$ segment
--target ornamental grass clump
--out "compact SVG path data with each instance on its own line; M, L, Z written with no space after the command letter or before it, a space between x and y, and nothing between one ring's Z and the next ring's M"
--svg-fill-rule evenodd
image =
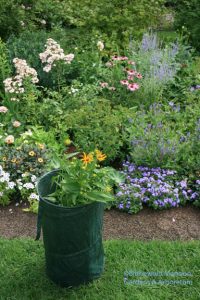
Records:
M150 168L143 166L137 166L129 161L123 162L123 169L122 173L125 177L125 182L120 184L116 195L117 201L117 208L121 210L125 211L129 213L135 213L142 209L144 205L146 205L155 209L161 209L173 207L177 207L181 205L186 203L186 201L193 201L198 198L198 193L191 190L189 186L186 178L179 180L177 178L177 172L173 170L157 168Z
M55 192L43 198L54 203L61 206L72 207L80 205L85 205L94 202L101 202L106 203L115 200L114 196L113 187L114 184L118 184L122 181L122 176L116 171L110 167L101 167L100 163L106 159L106 155L99 150L94 151L89 153L88 154L84 152L83 154L75 153L67 155L63 158L57 158L56 164L59 166L58 172L52 179L52 184L55 188Z

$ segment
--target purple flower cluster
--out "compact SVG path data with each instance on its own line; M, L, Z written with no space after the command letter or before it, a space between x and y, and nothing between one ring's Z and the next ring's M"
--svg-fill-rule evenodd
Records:
M191 91L199 90L200 89L200 85L195 85L191 87L190 90Z
M157 35L152 33L151 34L145 33L147 34L144 34L142 39L141 46L141 50L143 50L145 52L152 50L154 50L158 48L158 46Z
M187 179L184 179L180 181L177 180L177 175L176 171L165 169L161 169L160 167L154 168L150 168L142 166L137 166L127 161L123 163L123 170L122 172L125 177L125 181L119 185L118 191L116 195L117 201L117 207L122 210L128 211L129 213L136 212L142 209L144 205L158 209L174 207L178 207L180 204L184 204L188 200L194 201L198 197L198 193L191 190L188 186Z

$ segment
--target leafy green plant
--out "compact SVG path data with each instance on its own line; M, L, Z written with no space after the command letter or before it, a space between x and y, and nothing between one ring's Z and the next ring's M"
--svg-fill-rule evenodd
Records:
M148 112L142 111L138 112L135 119L130 120L130 124L126 126L127 134L127 138L130 144L130 155L133 162L138 165L146 165L150 167L160 167L173 169L177 170L181 173L187 175L192 173L195 174L200 168L198 157L199 139L199 121L198 102L191 105L189 102L182 110L178 104L171 102L168 105L154 104Z
M0 39L0 93L3 94L4 94L4 88L3 81L10 75L11 71L11 67L9 63L9 57L8 50L5 43Z
M0 204L3 205L8 205L10 201L11 196L14 194L14 188L16 184L10 179L10 175L9 173L4 171L1 164L0 165Z
M184 32L188 38L189 36L189 41L193 43L191 44L199 50L200 48L199 34L200 30L200 25L199 21L200 17L200 2L197 0L180 0L175 2L176 3L175 10L175 27L179 29Z
M28 144L26 140L20 145L15 147L12 145L5 145L0 148L0 161L2 166L5 171L10 173L11 178L16 180L20 176L25 173L32 173L37 176L40 176L44 171L45 165L48 161L47 150L44 144L36 143L38 144Z
M98 201L106 203L110 201L114 201L114 197L112 194L112 187L114 183L118 183L121 181L121 177L116 174L118 172L113 169L108 167L100 168L99 162L104 161L107 156L98 150L93 151L88 154L84 153L81 160L76 157L73 157L79 153L74 153L64 157L65 158L57 160L57 167L59 164L59 169L57 175L53 177L52 182L56 186L56 190L51 194L44 198L55 203L59 205L70 207L79 205L83 205ZM68 159L73 156L72 160Z
M152 0L150 1L143 0L139 2L137 1L123 1L115 0L109 3L105 1L98 2L97 0L91 2L87 0L81 1L75 0L77 1L68 1L65 7L67 16L69 23L79 27L83 27L89 30L93 29L95 33L101 33L108 44L110 40L115 40L120 46L124 48L124 44L127 45L131 34L138 37L143 32L144 28L151 27L158 23L158 21L160 14L164 9L164 1L161 0L157 1ZM79 10L77 12L77 5L79 6Z
M65 114L65 123L63 123L63 128L67 128L68 132L76 147L82 151L83 148L88 152L92 151L95 148L101 149L104 153L109 153L108 160L111 161L117 158L119 160L123 158L125 154L124 149L126 148L126 144L123 139L124 130L128 122L128 118L134 117L135 114L134 109L130 110L121 106L117 106L114 108L112 108L110 101L105 99L100 99L96 98L98 99L93 99L93 102L84 105L78 109L69 112Z

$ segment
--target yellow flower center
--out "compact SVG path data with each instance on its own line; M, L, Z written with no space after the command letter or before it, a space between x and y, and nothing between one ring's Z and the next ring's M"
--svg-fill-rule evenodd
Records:
M34 151L30 151L29 154L31 156L35 156L35 152Z

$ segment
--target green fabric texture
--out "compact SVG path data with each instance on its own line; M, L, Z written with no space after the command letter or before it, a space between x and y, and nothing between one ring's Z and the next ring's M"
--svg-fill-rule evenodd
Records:
M104 265L104 253L102 239L102 232L103 220L104 204L99 202L94 203L82 206L78 206L73 208L62 207L51 203L43 198L55 190L55 186L51 186L51 179L59 170L55 170L44 175L39 181L37 187L40 198L39 206L37 235L36 240L40 238L40 231L42 228L45 252L46 264L46 272L49 278L54 282L64 287L75 286L89 282L99 277L103 271Z

